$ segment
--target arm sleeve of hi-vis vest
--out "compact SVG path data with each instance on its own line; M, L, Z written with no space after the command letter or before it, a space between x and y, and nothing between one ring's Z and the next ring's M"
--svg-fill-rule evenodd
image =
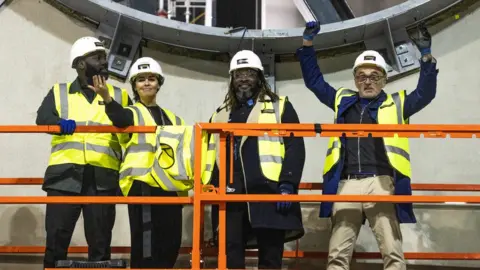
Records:
M293 185L297 191L300 183L303 171L305 160L306 153L305 149L304 138L302 137L284 137L285 153L281 173L279 179L279 184L286 182ZM282 116L282 123L300 123L299 118L292 104L288 101L286 101L285 104L284 112Z
M58 124L61 119L56 109L53 88L51 88L45 97L37 111L36 124L39 125L58 125Z

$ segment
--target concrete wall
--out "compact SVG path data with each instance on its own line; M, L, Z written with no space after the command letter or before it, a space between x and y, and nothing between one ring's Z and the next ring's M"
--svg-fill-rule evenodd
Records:
M42 1L16 0L0 10L0 30L2 34L0 45L0 87L3 101L0 110L0 125L33 125L37 109L46 93L55 82L63 82L74 79L76 73L69 67L68 58L70 46L79 37L93 34L92 30L66 16ZM480 21L480 9L462 18L452 25L432 29L434 36L433 54L437 57L439 70L438 93L432 104L412 118L412 123L442 123L475 124L480 121L478 65L480 61L480 33L477 28ZM181 115L191 124L197 121L207 121L211 113L221 102L225 93L227 78L227 65L168 55L146 49L143 53L160 61L166 74L166 83L159 96L159 103ZM476 209L466 206L455 208L417 206L416 211L419 223L414 225L402 225L405 251L480 252L480 215ZM480 144L478 140L466 139L411 139L411 146L414 183L477 183L480 172L479 160ZM0 177L42 177L46 167L49 154L49 135L35 134L0 134L2 142ZM44 245L44 205L0 205L0 245ZM277 76L279 80L276 85L282 95L288 95L303 122L331 123L333 114L314 97L304 86L298 63L278 64ZM318 207L305 205L304 220L307 234L301 241L301 248L305 250L327 250L329 222L318 219ZM320 63L328 81L336 87L354 87L350 69L356 55L347 55L333 59L321 59ZM307 138L307 162L304 173L305 181L320 181L327 138ZM118 213L114 231L113 246L129 245L129 225L125 206L118 206ZM39 186L1 186L0 196L44 195ZM377 245L367 226L362 228L356 251L378 251ZM386 89L391 92L401 89L414 90L418 77L417 73L387 85ZM184 245L191 245L191 210L185 209ZM72 242L72 246L85 245L82 220L79 220ZM480 266L477 262L434 262L445 265ZM129 87L117 82L111 82L119 86ZM288 243L288 249L294 248L294 244Z

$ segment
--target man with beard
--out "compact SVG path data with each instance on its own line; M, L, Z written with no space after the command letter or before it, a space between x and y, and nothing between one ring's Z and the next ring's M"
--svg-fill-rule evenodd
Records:
M259 248L259 269L281 269L284 243L301 238L304 233L299 203L282 202L274 203L227 203L226 239L227 267L231 269L245 269L245 248ZM297 194L305 159L305 145L302 137L282 137L265 135L258 137L236 137L227 143L227 164L230 164L230 144L233 143L233 183L227 182L227 194ZM230 80L229 89L224 102L210 118L211 123L299 123L299 117L286 96L277 96L266 82L261 61L257 55L251 51L245 50L235 54L230 63ZM211 180L213 185L218 186L219 177L218 164L219 139L217 135L210 136L206 158L207 168L202 176L204 184ZM213 206L212 211L212 221L215 235L218 228L218 206ZM230 176L229 165L223 173Z
M365 51L358 56L352 68L352 74L357 91L345 88L336 89L326 82L319 68L313 46L313 40L320 30L320 24L316 22L307 22L303 37L303 46L297 50L306 87L313 92L320 101L334 111L334 120L336 124L409 124L409 118L424 108L435 98L437 83L436 61L431 52L432 38L424 24L420 23L412 40L421 53L420 68L420 75L416 89L408 94L403 90L391 93L384 92L387 81L388 68L384 58L378 52L370 50ZM324 182L323 194L357 195L411 195L411 169L408 137L392 137L376 138L372 137L358 138L342 136L331 137L323 170ZM416 219L413 210L412 203L373 203L323 202L320 207L320 218L331 218L332 226L327 267L328 270L350 270L350 264L357 237L363 222L367 219L376 238L383 261L385 270L405 270L406 265L402 248L402 235L399 223L415 223Z
M105 112L103 100L94 91L93 77L99 75L106 80L108 76L106 56L106 49L101 41L93 37L84 37L77 40L71 47L70 58L71 67L76 69L78 75L74 82L55 84L44 99L37 112L36 125L59 125L61 130L59 134L52 134L52 148L48 166L46 170L42 189L47 192L47 196L116 196L118 189L119 169L122 156L121 147L115 134L111 133L86 133L74 134L77 125L113 125ZM111 256L111 239L115 216L115 205L107 204L87 204L83 205L65 204L46 204L46 247L44 261L44 268L54 268L56 260L66 260L68 249L75 226L81 212L83 211L85 236L88 244L88 261L95 261L109 260ZM132 104L126 90L106 84L112 97L118 102L124 106Z

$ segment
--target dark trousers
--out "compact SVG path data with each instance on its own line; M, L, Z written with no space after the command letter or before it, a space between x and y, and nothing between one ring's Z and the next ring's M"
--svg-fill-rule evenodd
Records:
M283 256L285 231L276 229L264 228L251 228L248 215L247 207L245 203L227 203L226 236L227 268L234 269L245 269L245 245L249 237L253 232L253 236L256 237L258 244L258 269L281 269Z
M83 212L85 237L88 245L88 261L95 261L110 260L111 256L111 248L112 230L114 225L116 212L115 205L103 204L85 204L81 205L69 204L47 204L46 209L46 247L44 259L44 268L55 268L55 261L67 259L68 248L70 244L74 229L81 212ZM89 181L84 181L81 193L80 194L54 190L47 191L47 196L117 196L117 190L97 191L93 180Z
M181 244L182 232L182 205L162 205L158 204L150 205L131 204L128 206L131 236L131 268L173 268L178 257ZM167 192L159 188L152 187L140 181L134 181L133 185L128 196L177 196L177 192Z

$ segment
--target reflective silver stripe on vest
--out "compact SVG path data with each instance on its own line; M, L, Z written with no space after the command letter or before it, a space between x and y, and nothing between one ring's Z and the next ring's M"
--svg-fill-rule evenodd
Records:
M175 116L176 125L182 125L181 120L181 118L177 116Z
M138 126L144 126L145 124L145 122L142 114L140 110L140 109L135 106L130 106L130 108L133 108L136 112L138 119ZM138 144L146 144L146 133L138 133Z
M83 143L77 142L64 142L53 146L50 153L54 153L58 151L74 149L77 150L84 151L84 149L91 151L108 155L118 160L120 160L121 156L121 153L116 151L113 149L109 147L101 146L87 143L86 142L85 147Z
M279 163L281 164L283 160L282 161L282 157L278 156L268 155L260 155L259 160L260 158L260 162L266 162Z
M213 168L212 164L206 164L206 166L205 170L210 172L214 169Z
M397 154L403 157L409 161L410 161L410 158L409 153L408 153L404 150L398 147L387 145L385 145L385 148L387 152L388 154L388 152Z
M177 190L173 184L167 176L164 170L160 167L159 162L154 162L153 169L157 175L161 180L164 185L166 186L168 192L169 191L177 191ZM159 185L160 187L160 184Z
M195 132L193 129L192 136L190 143L190 151L191 157L189 161L190 161L190 167L192 171L192 173L194 173L194 169L195 151ZM201 141L201 138L200 139Z
M177 176L172 176L174 179L179 180L184 180L188 178L184 162L183 151L183 139L184 135L183 133L179 134L170 133L170 132L163 130L157 135L157 140L160 141L160 137L165 137L174 139L178 141L179 143L176 153L177 155L174 162L177 162L179 175ZM159 162L155 162L156 165Z
M138 139L138 144L131 145L127 147L123 155L124 161L126 156L130 153L137 153L146 152L155 153L156 149L155 146L149 145L146 141L146 133L137 133ZM130 106L130 108L133 108L136 112L138 119L138 126L144 126L145 122L142 114L141 113L140 109L135 106Z
M398 92L391 95L391 96L395 104L397 112L397 120L398 124L402 124L403 122L403 116L401 100Z
M88 123L88 126L111 126L111 124L104 124L92 121L87 121L89 122L83 121L76 121L76 125L79 126L87 126Z
M332 145L332 147L330 147L327 151L327 152L326 156L330 156L328 155L332 154L333 150L336 148L340 148L340 142L337 140L335 140Z
M120 88L113 86L114 94L114 100L118 103L122 105L123 105L122 98L122 90Z
M92 121L88 121L88 125L91 126L111 126L111 124L104 124Z
M263 141L276 142L281 142L282 140L281 141L281 136L271 136L265 135L261 137L259 135L258 139L259 141Z
M120 179L123 179L128 176L141 176L145 175L149 173L149 168L128 168L120 172Z
M268 162L279 163L281 164L283 160L281 156L265 155L260 155L260 157L259 157L261 162ZM278 142L282 143L281 137L277 136L270 136L266 135L257 137L259 141L268 141L274 143L278 143Z
M60 102L61 103L60 106L61 110L60 114L60 118L67 119L68 119L68 91L67 84L63 83L61 83L60 85L59 83Z

